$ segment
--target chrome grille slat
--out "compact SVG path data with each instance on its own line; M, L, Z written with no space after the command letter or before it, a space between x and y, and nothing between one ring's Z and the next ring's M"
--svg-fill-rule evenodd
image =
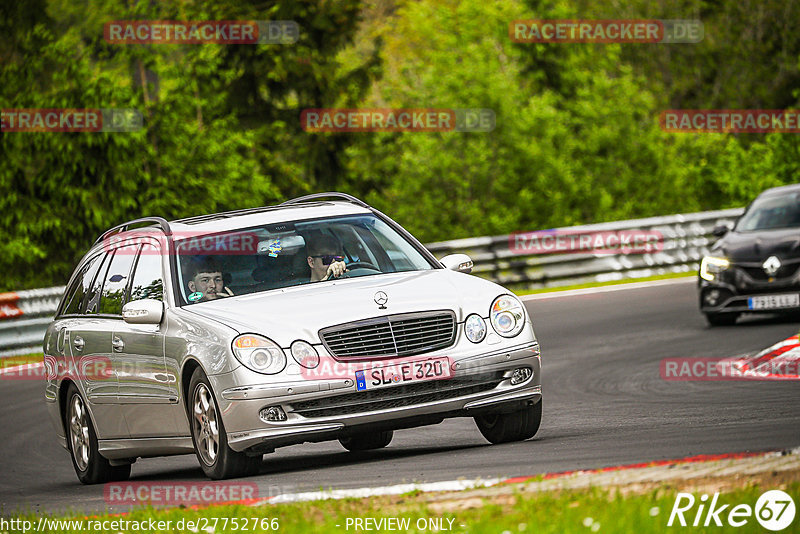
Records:
M381 335L391 330L388 325L382 326L383 325L373 328L369 328L350 329L329 333L328 336L334 339L346 339L355 336L368 336L368 337Z
M431 333L411 334L395 335L395 341L405 341L407 344L406 338L415 339L422 339L431 338L440 339L442 338L442 334L438 332ZM449 338L449 331L446 336Z
M326 348L336 359L361 359L369 357L383 357L410 356L448 347L454 343L456 334L455 315L451 310L395 315L340 325L319 330L320 338Z
M371 350L386 349L394 352L395 347L394 343L388 343L382 342L380 343L355 343L351 345L335 344L330 345L332 348L346 351L349 350Z

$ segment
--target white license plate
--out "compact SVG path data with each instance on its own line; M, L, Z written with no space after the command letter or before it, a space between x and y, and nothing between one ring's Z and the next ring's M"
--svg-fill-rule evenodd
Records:
M752 297L748 298L748 309L755 310L774 309L783 308L800 307L800 294L780 294L774 295Z
M357 390L360 391L430 380L438 380L452 378L449 358L443 357L423 360L403 362L365 370L356 371L355 375Z

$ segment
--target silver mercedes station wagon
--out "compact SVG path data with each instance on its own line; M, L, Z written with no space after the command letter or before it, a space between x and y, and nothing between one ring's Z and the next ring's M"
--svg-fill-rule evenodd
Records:
M257 474L264 454L286 445L333 440L352 452L387 447L395 430L439 423L448 417L473 417L481 434L492 444L528 439L536 434L542 417L540 350L524 305L505 288L470 274L473 264L468 256L456 253L439 260L396 222L354 197L340 193L320 193L291 200L280 205L194 217L170 222L156 216L129 222L105 232L78 264L44 340L47 408L61 444L69 451L79 480L87 484L126 479L137 458L194 453L207 477L218 479Z

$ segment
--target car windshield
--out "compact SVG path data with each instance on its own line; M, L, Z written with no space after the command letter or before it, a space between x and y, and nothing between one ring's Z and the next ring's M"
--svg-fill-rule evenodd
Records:
M398 272L428 270L434 268L420 252L386 223L373 215L361 215L273 224L221 233L189 236L176 240L175 250L178 261L178 272L182 303L193 303L312 283L314 272L325 274L329 266L339 267L343 263L346 270L339 278L348 278Z
M756 200L750 208L739 221L736 227L736 231L752 231L796 227L800 227L800 192L781 196L771 196Z

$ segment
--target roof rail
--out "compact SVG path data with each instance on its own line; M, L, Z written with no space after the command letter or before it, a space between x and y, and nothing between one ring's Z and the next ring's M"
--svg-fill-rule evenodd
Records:
M349 194L338 192L323 192L306 195L283 202L279 205L282 206L300 203L308 201L329 198L336 198L350 202L365 208L371 208L370 206L361 200Z
M95 245L109 236L129 230L130 226L142 223L150 223L150 225L157 224L166 236L171 236L172 232L168 221L161 217L157 217L146 217L133 220L116 226L106 231L95 241Z

